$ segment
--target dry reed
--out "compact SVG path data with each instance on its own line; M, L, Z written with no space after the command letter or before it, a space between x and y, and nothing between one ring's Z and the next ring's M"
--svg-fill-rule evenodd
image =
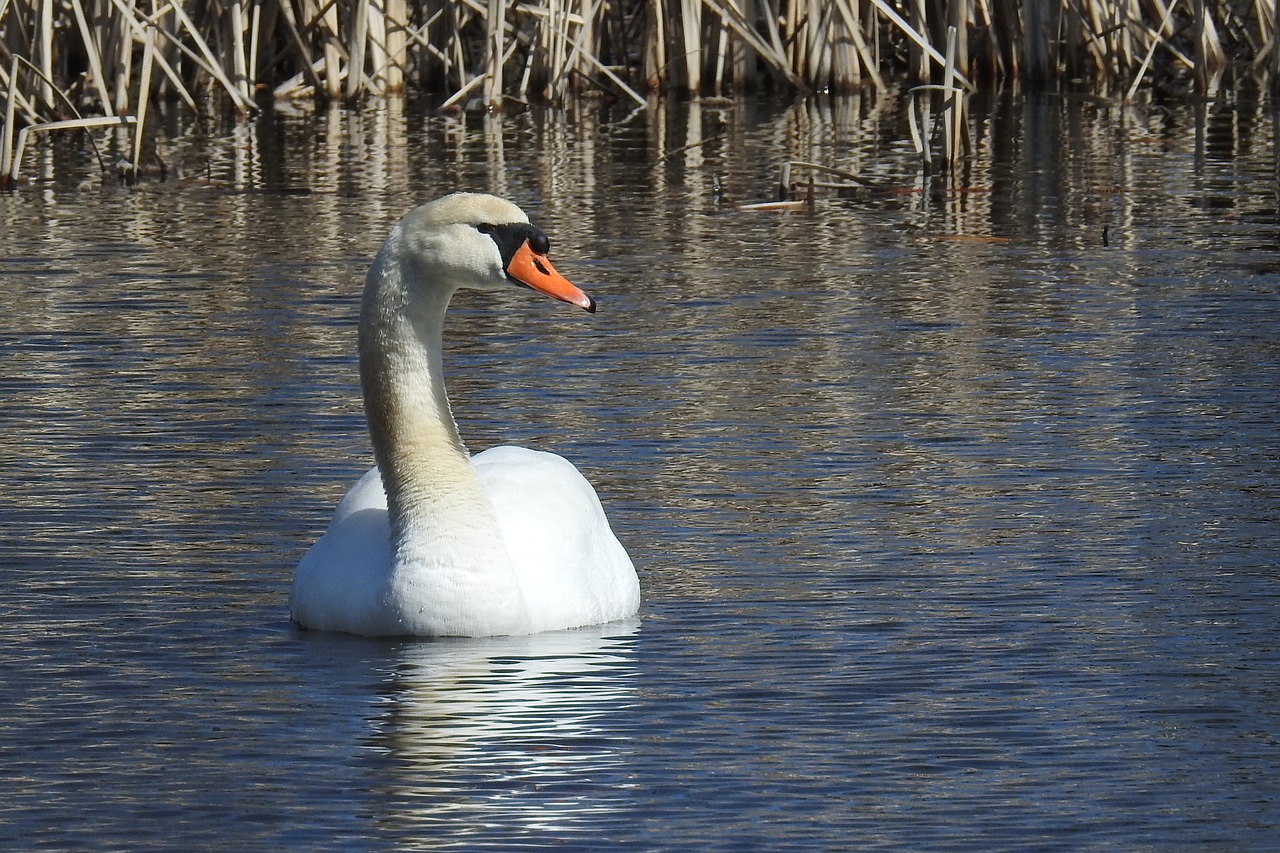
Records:
M560 103L589 91L646 105L646 94L727 95L762 86L806 93L882 89L895 77L933 89L917 89L922 121L941 91L946 161L951 163L961 144L963 92L1012 81L1036 87L1087 86L1100 94L1133 98L1147 85L1208 95L1243 74L1280 80L1279 0L1217 4L1199 0L551 0L95 0L0 0L0 92L4 96L3 178L15 171L14 129L91 116L131 115L143 123L150 98L178 98L194 109L200 100L217 100L242 113L255 110L255 97L353 99L410 91L434 93L442 106L500 108L506 103ZM135 171L142 129L138 126L133 163Z

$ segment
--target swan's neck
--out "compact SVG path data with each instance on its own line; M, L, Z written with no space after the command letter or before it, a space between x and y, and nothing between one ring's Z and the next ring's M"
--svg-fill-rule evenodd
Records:
M375 456L387 496L393 555L388 604L431 624L430 634L468 633L473 619L492 620L500 611L513 613L510 633L520 633L527 615L493 507L475 473L452 416L444 384L442 354L444 316L454 289L446 284L435 286L425 280L426 271L383 251L371 269L366 283L360 327L360 368L365 407Z
M443 320L448 294L444 294L438 306L418 306L411 315L408 310L381 312L382 305L374 305L376 323L361 321L360 365L365 407L375 456L383 478L394 530L397 535L431 510L448 511L448 497L455 494L464 496L479 488L470 467L469 456L452 417L444 383L441 352Z

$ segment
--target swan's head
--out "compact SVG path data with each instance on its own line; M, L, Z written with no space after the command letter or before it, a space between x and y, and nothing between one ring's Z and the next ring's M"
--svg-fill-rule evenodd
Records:
M408 281L442 284L451 289L464 287L489 291L518 284L594 313L595 301L557 272L548 259L550 240L516 205L495 196L471 193L455 193L416 207L400 221L380 253L379 262L384 267L390 262L406 272Z

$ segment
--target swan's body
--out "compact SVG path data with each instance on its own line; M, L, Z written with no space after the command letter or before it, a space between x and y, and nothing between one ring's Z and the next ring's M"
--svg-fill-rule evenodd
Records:
M291 617L303 627L367 635L470 636L515 635L608 622L635 614L640 590L633 565L610 528L594 489L570 463L553 454L502 446L471 457L459 437L445 391L440 355L444 315L454 291L462 287L493 289L519 283L592 311L595 303L553 270L546 258L548 241L516 206L490 195L455 194L418 207L397 224L372 264L366 280L360 323L360 366L365 405L377 466L356 483L340 503L327 531L306 554L294 572Z

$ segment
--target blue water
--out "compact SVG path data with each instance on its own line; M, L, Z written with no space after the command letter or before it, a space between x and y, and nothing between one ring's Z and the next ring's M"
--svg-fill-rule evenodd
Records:
M924 185L895 105L852 101L461 119L388 111L263 118L223 139L179 126L161 145L178 178L129 188L101 184L73 143L31 154L34 183L0 199L0 471L0 697L0 843L28 849L141 849L1271 850L1280 836L1280 238L1272 117L1249 104L1162 110L1050 100L975 110L975 160L954 184ZM391 223L413 203L462 186L511 196L551 234L556 265L601 300L595 317L519 292L458 298L446 348L455 413L473 450L508 441L561 452L588 473L641 574L644 604L635 622L526 638L439 642L379 641L298 632L286 620L291 569L369 458L354 363L355 317L362 271ZM818 190L812 212L740 212L737 205L770 199L783 159L824 162L875 179L879 190Z

